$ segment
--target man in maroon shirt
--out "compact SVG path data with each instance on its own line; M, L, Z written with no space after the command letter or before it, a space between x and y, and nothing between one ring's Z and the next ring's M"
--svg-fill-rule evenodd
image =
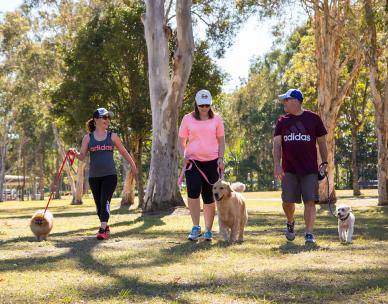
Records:
M316 113L302 109L303 95L299 89L291 89L279 96L279 100L283 101L284 109L287 114L278 119L275 129L273 144L274 170L274 174L276 178L282 181L282 193L283 209L287 218L287 228L285 233L287 240L292 241L295 239L294 225L295 225L294 215L295 209L295 203L301 203L301 197L303 198L304 206L304 219L306 227L305 238L306 244L316 242L312 233L316 215L315 202L319 202L318 167L316 143L318 143L320 153L322 161L321 167L326 171L327 161L327 149L325 136L327 132L320 117Z

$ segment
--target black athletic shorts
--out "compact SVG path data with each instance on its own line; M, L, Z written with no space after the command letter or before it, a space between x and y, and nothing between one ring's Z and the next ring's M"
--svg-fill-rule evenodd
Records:
M201 193L204 204L209 204L214 202L212 191L212 185L210 185L200 173L195 165L196 164L201 171L205 174L209 182L213 184L218 181L219 177L217 159L209 161L204 161L190 160L195 163L191 164L191 169L184 172L185 173L188 195L189 198L195 199L199 198Z

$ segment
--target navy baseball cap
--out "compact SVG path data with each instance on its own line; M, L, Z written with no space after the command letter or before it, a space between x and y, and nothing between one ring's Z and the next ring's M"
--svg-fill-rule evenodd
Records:
M285 93L283 94L278 96L279 100L283 100L282 101L289 98L294 98L300 101L301 102L303 102L304 97L302 93L299 89L290 89Z

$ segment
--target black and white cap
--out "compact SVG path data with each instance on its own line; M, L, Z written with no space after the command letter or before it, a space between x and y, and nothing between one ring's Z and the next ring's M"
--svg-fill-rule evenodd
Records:
M108 115L111 119L113 116L113 112L109 111L105 108L98 108L93 114L93 118L98 118Z

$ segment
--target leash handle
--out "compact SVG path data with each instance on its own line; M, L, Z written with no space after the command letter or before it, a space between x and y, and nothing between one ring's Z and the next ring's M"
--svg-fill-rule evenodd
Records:
M188 169L186 165L182 167L180 174L178 178L178 185L180 191L181 189L184 177L184 173L192 168L192 163L190 162Z
M64 158L61 166L57 174L53 185L55 186L59 181L60 176L63 170L63 169L67 159L71 167L73 165L75 158L75 154L70 150L68 150ZM54 190L52 190L51 189L49 198L43 214L43 218L48 208L50 202L53 196L54 192Z

